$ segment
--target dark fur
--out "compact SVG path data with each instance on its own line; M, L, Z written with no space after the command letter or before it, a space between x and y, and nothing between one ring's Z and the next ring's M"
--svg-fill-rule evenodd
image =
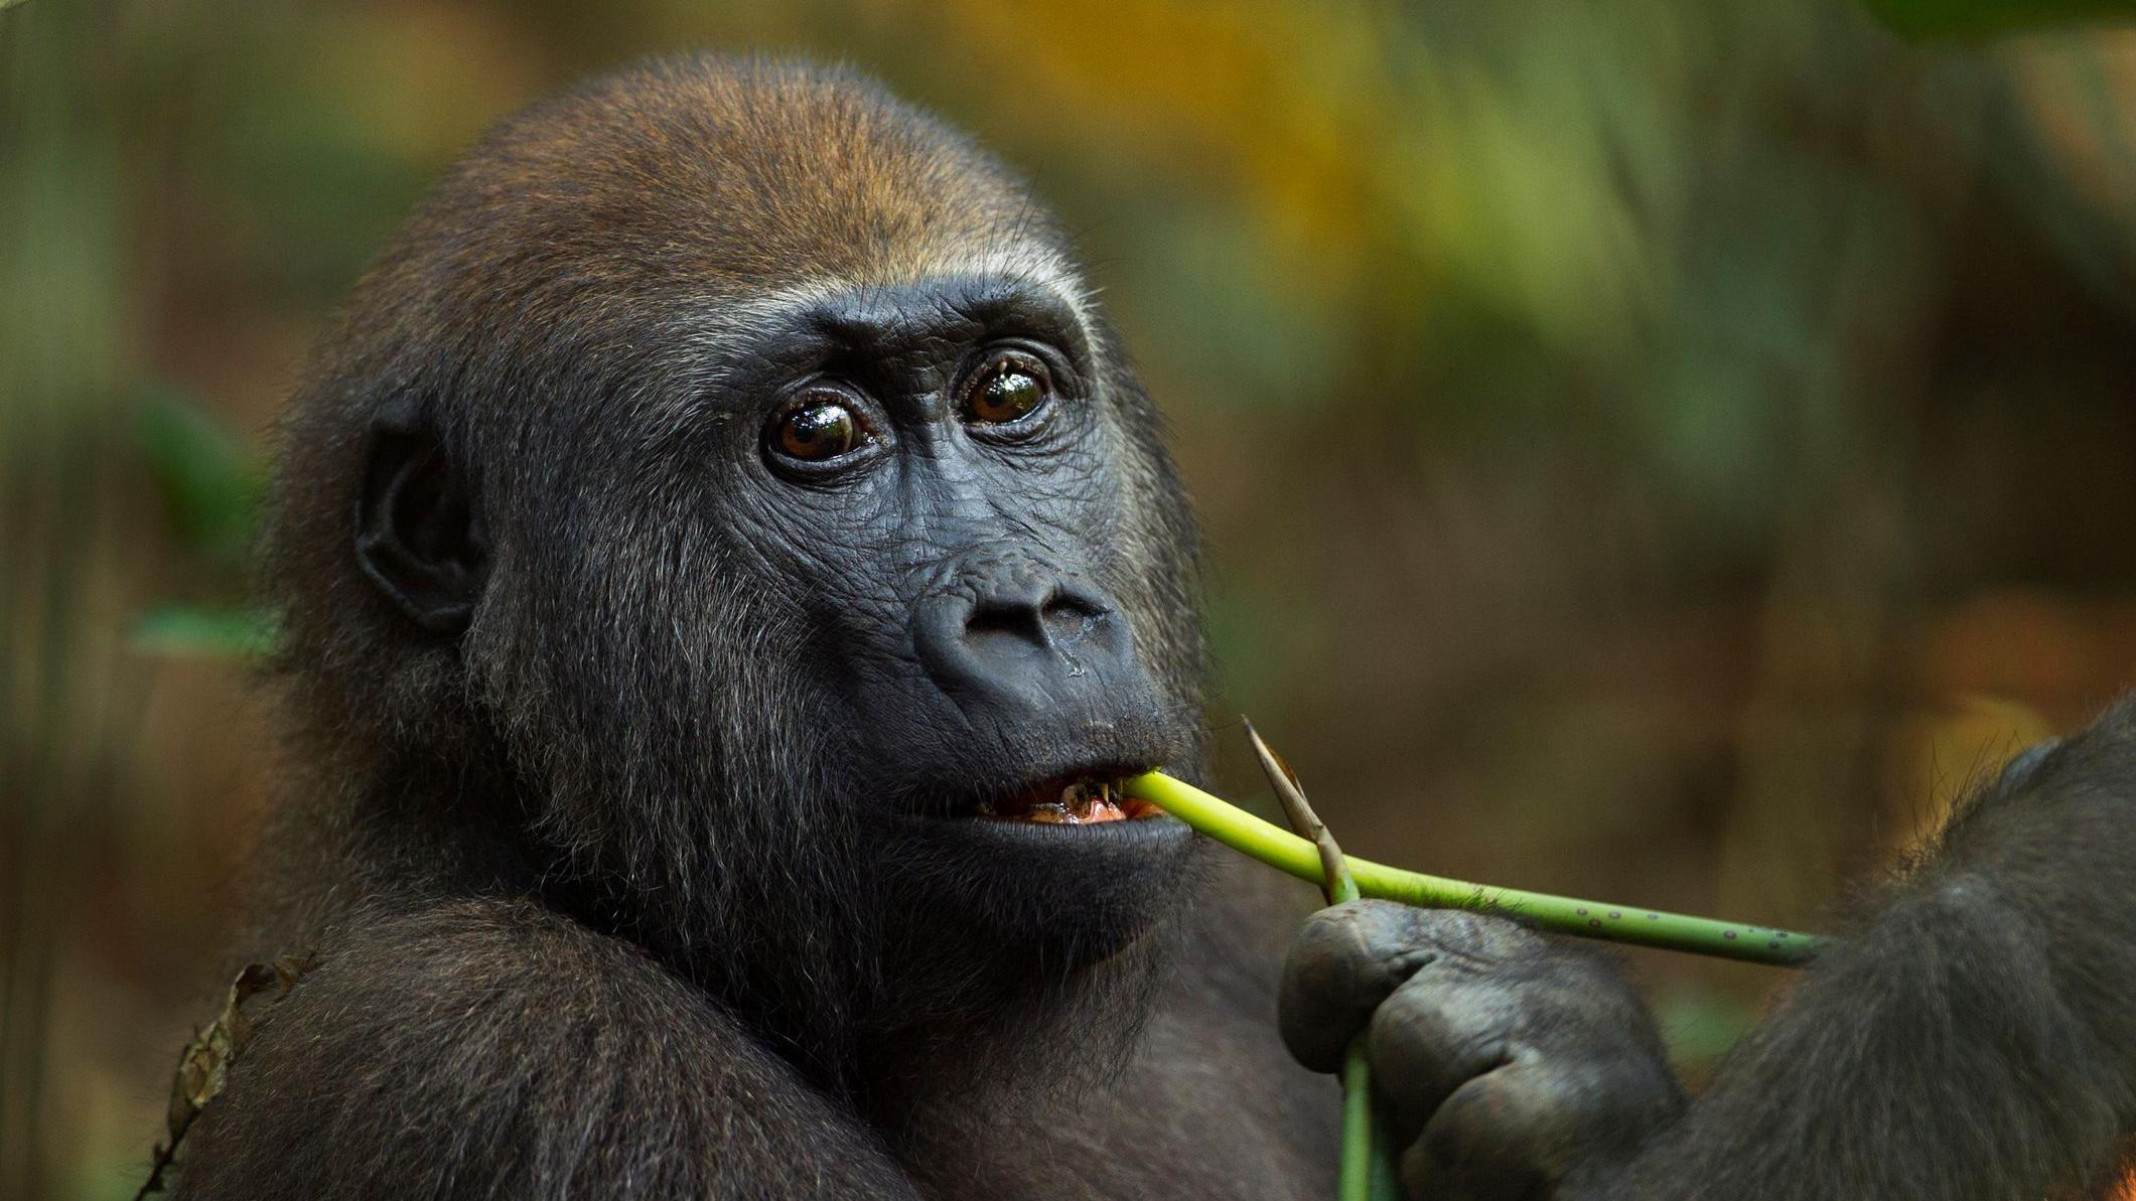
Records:
M822 632L783 592L776 565L734 530L721 472L707 467L734 418L715 398L754 367L727 352L748 341L747 301L817 277L894 290L981 253L1065 249L1016 181L962 138L852 76L793 66L690 58L642 66L537 106L499 127L446 178L358 287L291 404L273 498L267 581L287 624L280 671L293 724L290 777L264 852L257 947L319 946L325 963L272 1017L186 1150L185 1194L464 1196L899 1196L910 1177L962 1195L1003 1196L1002 1174L1110 1179L1109 1193L1146 1194L1150 1172L1225 1196L1287 1196L1324 1161L1327 1115L1282 1101L1303 1078L1249 1014L1267 1011L1275 966L1271 941L1182 984L1159 977L1187 918L1185 874L1122 901L1171 915L1097 963L1079 940L1032 950L987 935L1070 900L1049 889L976 888L969 905L910 920L856 814L927 784L856 743L805 652ZM1114 555L1091 567L1121 604L1177 734L1164 758L1189 773L1201 759L1194 528L1148 401L1107 329L1089 330L1117 492L1112 528L1083 532ZM381 434L431 440L472 494L497 560L464 634L440 635L408 621L351 554L352 518ZM1234 1080L1189 1080L1126 1066L1138 1040L1267 1077L1241 1100ZM1155 994L1184 993L1151 1028ZM1048 1146L1091 1146L1075 1163Z
M1089 860L1080 878L1044 862L911 864L910 849L868 834L868 807L999 785L1025 747L1009 732L886 750L827 682L856 667L827 652L826 605L881 609L884 630L905 628L893 599L796 595L791 572L738 518L750 502L717 464L762 419L732 401L768 369L750 303L802 281L835 279L847 305L896 307L975 254L1066 256L1060 235L1007 173L961 138L851 76L789 66L687 58L631 69L529 110L492 133L440 186L354 294L289 410L274 500L267 583L283 611L292 770L263 857L257 954L315 945L323 964L272 1010L186 1146L180 1188L187 1197L1323 1197L1330 1186L1335 1091L1287 1061L1271 1027L1281 923L1253 868L1233 869L1200 913L1185 901L1210 864ZM1957 823L1943 851L1802 985L1680 1122L1651 1129L1677 1098L1654 1070L1602 1071L1633 1104L1602 1104L1565 1176L1604 1196L2028 1198L2099 1177L2132 1117L2136 908L2097 901L2134 895L2136 736L2126 711ZM1050 555L1072 542L1129 622L1165 763L1191 774L1201 762L1194 531L1151 406L1109 331L1092 321L1089 397L1105 485L1078 526L1019 521L1003 553ZM383 448L399 439L434 457L464 489L494 561L464 626L412 622L352 554L353 525ZM1568 1057L1652 1066L1654 1040L1607 972L1539 948L1495 984L1506 1014L1594 1006L1556 1027Z

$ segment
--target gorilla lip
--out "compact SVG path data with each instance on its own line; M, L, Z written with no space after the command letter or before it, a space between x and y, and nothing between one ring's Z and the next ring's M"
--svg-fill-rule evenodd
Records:
M980 803L975 816L987 820L1063 825L1083 825L1145 819L1160 815L1162 811L1151 803L1125 795L1116 780L1086 776L1076 776L1046 780L1005 797Z

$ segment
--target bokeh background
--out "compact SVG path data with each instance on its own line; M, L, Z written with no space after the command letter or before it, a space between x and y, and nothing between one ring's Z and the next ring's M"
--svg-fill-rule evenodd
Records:
M1408 4L826 0L747 6L684 2L109 3L33 0L0 11L0 1062L0 1198L119 1198L139 1183L178 1045L209 1013L234 873L276 757L268 720L230 643L263 437L316 329L426 183L493 118L586 72L651 51L701 46L847 59L978 133L1063 213L1159 398L1207 529L1220 725L1248 712L1298 769L1348 846L1449 875L1813 927L1849 881L1887 865L1965 786L2028 741L2081 722L2136 676L2136 38L2097 24L1992 39L1905 40L1848 1L1724 5L1705 0ZM1679 1057L1696 1072L1768 997L1773 971L1640 955ZM1228 732L1223 783L1241 797L1262 791Z

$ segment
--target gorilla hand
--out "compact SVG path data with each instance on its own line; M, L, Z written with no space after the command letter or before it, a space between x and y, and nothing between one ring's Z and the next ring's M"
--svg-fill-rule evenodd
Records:
M1285 965L1280 994L1280 1031L1293 1056L1314 1071L1338 1072L1351 1039L1365 1033L1378 1098L1389 1107L1404 1182L1412 1195L1479 1201L1503 1198L1570 1198L1633 1155L1645 1138L1675 1120L1686 1101L1667 1067L1652 1020L1636 994L1603 959L1561 948L1503 919L1366 899L1315 913L1294 942Z

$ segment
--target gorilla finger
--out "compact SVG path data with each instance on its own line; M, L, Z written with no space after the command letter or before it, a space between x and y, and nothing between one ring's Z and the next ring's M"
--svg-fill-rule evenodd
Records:
M1591 1071L1547 1065L1525 1052L1499 1068L1475 1077L1451 1092L1403 1155L1401 1167L1404 1183L1414 1193L1435 1198L1459 1198L1465 1201L1504 1201L1541 1196L1580 1163L1583 1152L1597 1145L1588 1132L1606 1087Z
M1486 1198L1552 1195L1557 1187L1616 1167L1682 1114L1686 1103L1683 1093L1660 1059L1637 1056L1567 1058L1517 1048L1504 1065L1474 1078L1453 1091L1419 1133L1404 1159L1405 1174L1453 1196Z
M1392 1130L1404 1143L1415 1138L1449 1096L1465 1083L1509 1063L1514 1051L1513 1037L1523 1017L1517 990L1427 971L1401 987L1373 1014L1366 1036L1375 1087L1388 1106Z
M1285 962L1279 994L1279 1030L1293 1057L1310 1069L1326 1072L1339 1070L1347 1045L1366 1025L1381 1002L1421 967L1442 958L1491 959L1513 955L1542 944L1533 935L1503 920L1454 911L1420 909L1387 901L1361 900L1325 909L1310 917L1294 941Z

